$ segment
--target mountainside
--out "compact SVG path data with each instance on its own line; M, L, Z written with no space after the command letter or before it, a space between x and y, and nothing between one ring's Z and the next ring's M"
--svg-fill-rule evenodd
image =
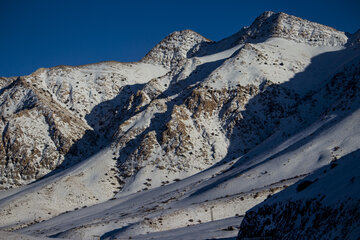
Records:
M126 64L110 62L77 67L60 66L49 69L40 69L31 75L22 77L7 79L3 78L1 96L1 114L2 118L1 125L2 141L0 145L1 163L1 188L17 186L28 183L43 176L57 167L65 168L91 155L104 145L113 132L109 132L108 128L112 121L117 118L116 112L120 110L130 95L136 93L137 85L143 84L156 76L164 74L166 70L161 67L145 64Z
M157 239L179 236L191 240L194 236L186 234L188 227L199 234L198 239L220 236L234 237L238 226L247 210L260 203L246 214L238 238L268 235L283 238L298 236L308 237L293 217L301 213L307 223L314 213L334 215L328 208L346 204L344 222L358 218L354 206L359 206L355 172L339 170L344 158L348 168L358 169L357 159L360 140L360 56L359 33L349 34L284 13L265 12L256 19L250 27L245 27L233 35L216 43L190 30L178 31L171 34L154 47L141 61L134 63L106 62L75 67L63 66L39 70L28 76L0 79L0 131L2 139L0 146L0 229L40 237L58 237L74 239L91 239L97 236L103 239L147 239L150 235ZM347 193L337 197L336 205L327 205L318 194L335 194L336 190L322 189L327 179L335 176L344 180L355 178ZM350 223L351 227L329 232L327 236L354 239L350 233L360 225L357 220ZM294 191L302 182L313 182L314 191ZM300 180L300 182L261 203L269 196ZM338 160L340 166L323 175L321 171L331 168ZM308 200L315 201L305 208L300 202ZM289 223L289 227L279 231L282 221ZM316 204L323 206L317 213L311 212ZM322 226L331 224L329 218L325 218ZM217 227L209 236L201 234ZM353 195L351 202L345 199ZM286 229L295 229L290 234Z

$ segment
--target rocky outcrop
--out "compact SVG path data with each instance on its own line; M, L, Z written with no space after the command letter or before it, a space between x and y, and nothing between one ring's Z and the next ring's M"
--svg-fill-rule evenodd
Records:
M32 181L41 177L45 174L59 166L64 162L66 157L66 164L72 165L79 155L83 156L86 153L82 151L81 147L75 148L74 144L84 135L85 131L89 129L87 125L58 104L56 104L49 93L38 89L28 82L23 77L19 77L7 86L3 88L0 96L2 104L0 105L1 119L0 127L2 134L2 140L0 144L0 159L1 185L4 189L8 186L18 186ZM89 138L88 143L90 146L93 139Z

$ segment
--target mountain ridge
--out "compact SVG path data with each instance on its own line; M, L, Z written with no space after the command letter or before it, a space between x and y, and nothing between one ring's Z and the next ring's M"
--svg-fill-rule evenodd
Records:
M190 77L185 75L181 76L187 71L176 66L186 66L189 64L201 66L201 59L200 62L196 56L192 61L188 60L188 51L194 52L191 55L201 52L202 44L209 46L220 44L225 40L221 40L218 42L212 42L191 30L176 31L165 38L150 51L140 62L148 64L150 62L158 64L168 68L174 65L173 69L165 75L157 79L153 79L149 82L145 84L143 89L136 90L132 94L132 100L125 104L134 104L131 102L140 97L143 99L137 104L141 104L136 108L146 105L158 97L158 93L169 87L162 87L152 84L158 81L163 82L164 85L174 86L168 79L180 73L182 73L177 77L176 84L183 82L178 80L182 78L185 79ZM309 21L305 20L289 15L283 13L265 12L258 17L257 17L253 23L242 35L245 39L240 41L246 42L246 37L252 37L256 36L258 32L252 29L257 29L261 33L271 34L267 37L271 37L273 33L275 37L279 37L279 33L278 29L282 22L289 20L294 21L297 25L304 22L309 25ZM76 101L72 100L72 95L66 95L73 90L73 86L60 83L50 83L52 84L46 87L53 97L63 106L69 102L69 106L64 106L74 113L76 117L82 118L89 114L92 104L88 101L101 102L100 98L91 98L94 100L88 100L87 107L81 106L77 107ZM106 62L102 63L99 63L74 67L68 66L59 66L48 69L41 69L32 74L30 78L25 78L35 83L29 83L32 84L36 84L37 78L43 78L43 74L49 76L55 75L58 79L57 74L70 73L75 70L86 71L87 68L92 69L110 69L123 66L125 67L135 65L137 63L127 63ZM254 48L251 43L247 43L238 50L240 54L237 58L241 57L243 52L247 54L252 51L259 52L259 49ZM95 77L99 80L95 80L96 84L100 83L100 81L109 81L102 77ZM313 23L310 23L310 25L314 24L319 27L328 29L325 26ZM212 73L207 81L207 82L216 75ZM83 74L83 76L91 76L91 71L87 74ZM85 125L92 123L84 119ZM219 68L219 65L215 63L214 68ZM102 90L98 89L97 92L101 94ZM109 96L116 97L116 93ZM164 141L157 137L157 141ZM203 87L198 86L202 89L201 92L204 91ZM165 103L163 99L158 101ZM119 77L114 75L110 78ZM90 91L90 94L97 95ZM254 88L259 88L255 84ZM56 91L56 96L52 92ZM206 100L206 104L211 103ZM90 137L95 140L95 136ZM258 56L262 56L261 52ZM248 83L244 83L245 87ZM80 99L83 98L80 94ZM269 23L271 27L268 27ZM259 35L262 37L265 35ZM224 63L219 63L220 65ZM117 87L116 89L121 89Z
M17 231L35 236L46 236L87 239L93 234L105 238L124 238L149 232L167 231L217 219L233 218L235 214L244 215L247 210L266 199L268 195L282 190L316 170L356 150L359 134L350 128L358 126L359 76L360 50L355 33L349 37L344 33L325 26L282 13L265 12L258 17L251 26L223 40L213 42L191 30L177 31L162 40L140 62L132 63L105 62L74 67L60 66L48 69L41 69L30 75L17 78L2 78L0 96L1 133L0 152L4 156L0 162L1 186L8 191L0 191L0 229Z

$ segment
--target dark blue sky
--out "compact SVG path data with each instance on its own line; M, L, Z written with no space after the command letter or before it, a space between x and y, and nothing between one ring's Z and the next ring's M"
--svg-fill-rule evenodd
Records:
M250 25L254 19L264 11L269 10L277 12L281 11L330 26L342 31L353 32L360 28L360 0L294 1L273 1L249 0L245 1L215 0L183 0L179 1L163 0L126 1L104 0L93 1L69 0L0 0L0 76L6 76L27 75L41 67L50 67L58 65L78 65L108 60L125 61L136 61L140 59L157 43L167 35L176 30L191 29L213 40L219 40L236 32L242 27Z

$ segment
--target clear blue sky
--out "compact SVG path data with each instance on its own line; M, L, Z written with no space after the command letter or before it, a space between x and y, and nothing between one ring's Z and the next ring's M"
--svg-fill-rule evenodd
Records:
M0 0L0 76L8 76L27 75L41 67L50 67L58 65L78 65L108 60L125 61L136 61L142 58L153 46L170 33L176 30L191 29L213 40L219 40L236 32L242 27L250 25L254 19L264 11L269 10L277 12L281 11L330 26L340 30L353 33L360 28L360 0L294 1L273 1L251 0L244 1L216 0L183 0L179 1L163 0L146 0L142 1L132 0L123 1L119 0L11 0Z

